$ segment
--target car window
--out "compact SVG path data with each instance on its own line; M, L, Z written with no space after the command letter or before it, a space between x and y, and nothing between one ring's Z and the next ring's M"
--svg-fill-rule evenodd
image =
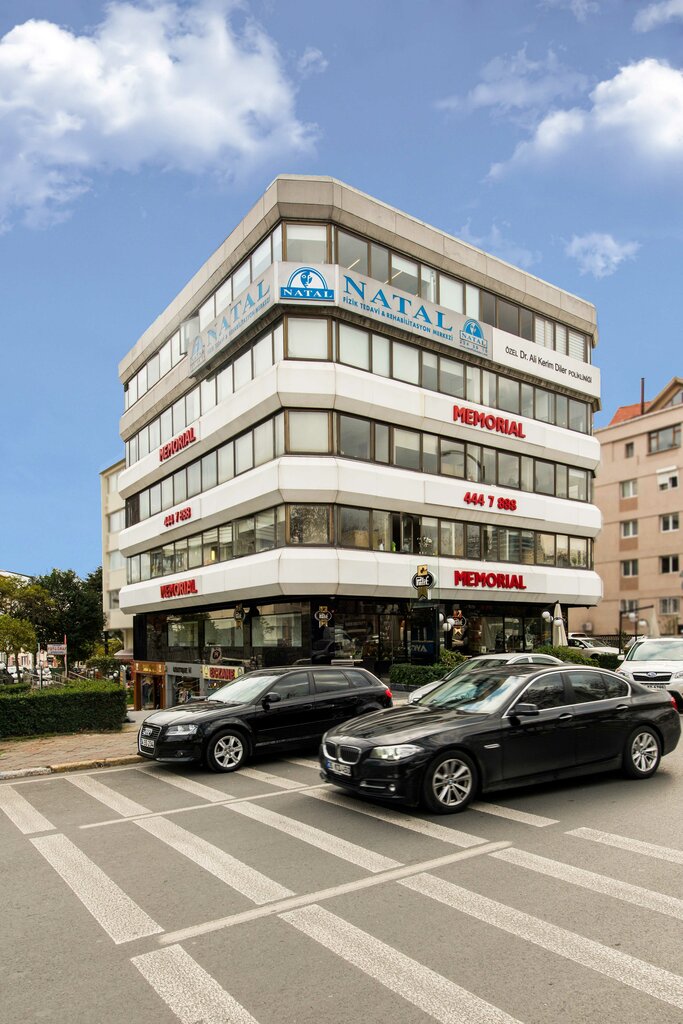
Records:
M531 655L529 659L531 663L535 664L552 665L557 663L553 658L549 656L539 655Z
M361 671L348 669L343 673L350 681L353 687L364 688L373 685L373 681Z
M671 641L651 642L644 640L632 646L626 658L627 661L655 661L659 660L670 661L683 661L683 640L672 639Z
M310 694L311 690L309 677L307 672L299 672L295 673L287 674L270 687L269 692L279 693L283 700L294 699L306 696Z
M315 688L318 693L327 693L342 690L348 690L350 687L350 682L342 670L333 670L324 672L314 671L313 674Z
M627 695L629 691L626 683L596 671L586 670L579 670L570 672L570 680L574 693L576 703L581 703L608 699Z
M568 703L565 693L564 681L561 673L550 676L533 682L521 696L521 701L525 703L531 703L540 709L544 709L564 706Z

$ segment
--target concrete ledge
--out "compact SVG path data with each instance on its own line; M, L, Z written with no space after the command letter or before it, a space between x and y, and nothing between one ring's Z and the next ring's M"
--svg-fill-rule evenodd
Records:
M0 780L42 775L51 774L52 770L50 767L36 767L32 768L0 771Z
M137 754L122 756L96 759L85 761L60 763L44 767L37 767L12 770L0 771L0 781L74 771L138 763L142 763L143 759Z

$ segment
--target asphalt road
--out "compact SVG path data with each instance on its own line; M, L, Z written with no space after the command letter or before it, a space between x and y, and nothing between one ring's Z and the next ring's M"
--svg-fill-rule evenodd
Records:
M236 775L215 775L196 768L173 769L151 764L0 783L3 966L0 1021L60 1024L254 1024L425 1024L434 1020L450 1024L579 1024L681 1024L683 1010L683 746L669 756L653 779L636 783L613 774L573 783L506 792L459 815L441 817L357 801L320 782L312 756L258 762Z

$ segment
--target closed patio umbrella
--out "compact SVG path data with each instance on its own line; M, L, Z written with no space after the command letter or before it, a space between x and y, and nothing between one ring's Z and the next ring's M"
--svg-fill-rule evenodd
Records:
M657 638L661 635L659 630L658 619L655 609L652 609L650 613L649 626L649 636L652 638Z
M555 605L553 613L552 638L553 647L563 647L567 646L567 637L563 619L561 606L558 600Z

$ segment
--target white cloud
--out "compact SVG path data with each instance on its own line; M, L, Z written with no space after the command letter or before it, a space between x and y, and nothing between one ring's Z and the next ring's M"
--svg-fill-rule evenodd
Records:
M328 61L320 50L314 47L308 47L300 58L297 63L298 70L302 77L307 77L312 74L321 73L325 72L328 66Z
M541 7L548 8L559 8L569 10L579 22L585 22L589 15L598 13L599 9L599 4L594 0L542 0Z
M597 278L602 278L612 275L624 260L633 259L640 247L638 243L634 242L618 243L611 234L593 233L582 236L574 236L565 248L565 253L577 261L581 275L590 274Z
M662 2L655 2L640 10L634 18L633 27L636 31L644 33L678 19L683 19L683 0L662 0Z
M89 188L90 176L95 171L134 171L146 165L198 174L213 171L227 177L273 156L306 148L310 143L310 129L296 118L294 90L283 71L275 44L259 27L245 19L237 26L232 18L238 8L228 0L202 0L192 5L154 0L144 5L116 1L107 7L104 19L91 34L78 36L51 22L31 20L15 27L0 40L0 150L3 162L0 180L0 221L6 228L19 211L32 223L63 217L73 199Z
M457 237L516 266L526 269L540 261L540 254L522 246L505 236L500 227L494 223L487 235L475 236L470 227L470 220L456 232ZM503 228L508 229L511 225L504 223Z
M436 105L439 109L468 111L483 108L494 108L505 113L511 110L538 109L545 108L552 100L565 99L586 89L587 83L586 76L566 68L551 49L541 60L532 60L527 55L525 46L510 58L500 57L494 58L482 69L480 82L463 98L451 96L438 101Z
M591 105L587 110L576 108L553 112L541 120L530 139L519 144L508 162L494 164L490 171L490 177L499 178L513 165L529 166L548 162L557 157L575 154L583 163L595 161L599 153L604 160L610 154L614 157L658 170L665 170L673 166L678 169L683 162L683 72L659 60L649 58L620 69L614 78L599 83L590 95Z

